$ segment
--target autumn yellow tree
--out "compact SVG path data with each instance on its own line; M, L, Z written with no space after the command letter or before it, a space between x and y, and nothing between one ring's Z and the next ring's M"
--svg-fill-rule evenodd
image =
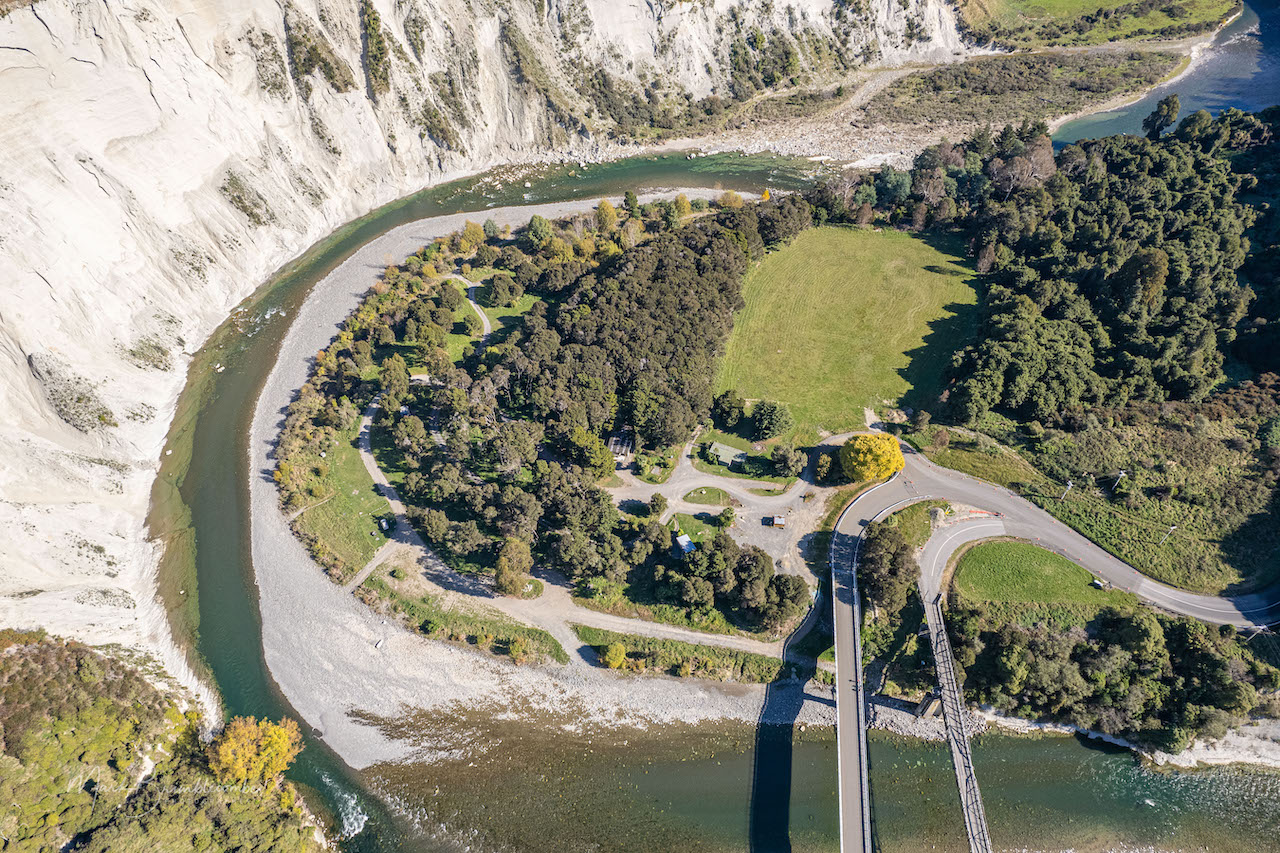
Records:
M260 721L253 717L237 717L232 719L209 748L209 764L220 784L274 786L301 749L301 737L297 722L287 718L278 724L265 719Z
M618 216L616 209L607 199L602 199L596 209L596 223L597 229L604 233L608 233L613 231L617 224Z
M604 663L610 668L615 669L621 668L626 662L627 656L625 647L620 643L610 643L605 649L603 656Z
M485 234L482 225L468 220L465 224L462 235L462 250L464 253L468 252L472 249L485 241Z
M718 200L719 207L730 209L734 209L743 207L744 201L741 195L733 191L725 191Z
M903 469L905 463L898 441L895 437L885 434L855 435L839 450L839 460L846 477L854 481L871 481L885 479Z
M679 193L674 200L675 209L678 216L682 218L689 216L692 212L692 206L690 201L685 193Z

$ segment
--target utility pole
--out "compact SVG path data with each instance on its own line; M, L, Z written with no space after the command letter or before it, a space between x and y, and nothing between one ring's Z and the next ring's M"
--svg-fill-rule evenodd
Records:
M1061 496L1060 500L1065 500L1067 494L1073 486L1073 482L1069 479L1067 482L1066 488Z
M1169 529L1165 535L1160 542L1158 546L1162 546L1176 528L1176 525L1171 525Z
M1126 470L1121 469L1119 472L1114 484L1113 485L1113 493L1117 487L1120 480L1124 478L1127 474Z

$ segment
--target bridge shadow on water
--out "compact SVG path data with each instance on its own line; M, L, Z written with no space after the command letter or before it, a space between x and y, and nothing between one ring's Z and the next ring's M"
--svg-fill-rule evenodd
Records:
M756 730L749 821L749 848L752 853L791 853L790 820L795 726L805 699L803 685L816 673L816 660L793 661L791 665L796 678L774 681L768 685L765 700ZM784 659L793 642L789 639L784 650Z
M822 585L813 607L818 615L816 626L794 632L784 643L783 656L790 664L796 679L779 680L768 685L765 700L756 729L749 821L749 850L753 853L791 853L790 822L796 722L806 698L804 687L816 674L817 659L800 653L797 647L809 631L823 631L830 637L834 636L831 601L833 585L827 582ZM853 562L855 538L835 531L830 545L833 562L846 567ZM873 808L868 816L871 830L871 850L880 849Z

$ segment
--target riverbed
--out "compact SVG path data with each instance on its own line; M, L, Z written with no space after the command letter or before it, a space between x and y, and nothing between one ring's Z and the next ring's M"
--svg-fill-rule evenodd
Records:
M313 734L292 774L345 832L347 850L545 849L651 850L654 837L681 839L681 850L741 850L751 846L753 819L783 820L794 851L836 849L834 752L829 731L769 733L790 738L790 802L751 805L756 735L751 727L716 723L650 742L601 743L598 750L572 730L540 730L523 742L505 740L504 765L379 764L360 774L350 770ZM564 167L516 179L497 177L440 187L366 217L282 272L213 337L192 366L192 380L180 407L156 505L170 520L173 561L190 560L188 568L169 566L167 584L200 591L176 607L198 632L197 648L218 684L230 714L295 715L265 668L251 556L246 443L255 400L276 359L278 345L312 285L361 244L424 216L497 206L585 198L654 186L717 186L751 190L798 187L811 176L811 163L723 155L711 158L641 158L585 168ZM1280 796L1274 774L1242 767L1173 774L1146 769L1128 753L1102 749L1073 738L1019 738L989 733L974 749L995 840L1003 848L1099 850L1123 848L1261 850L1280 836ZM882 850L958 849L963 837L948 757L939 746L872 738L872 805L878 842Z

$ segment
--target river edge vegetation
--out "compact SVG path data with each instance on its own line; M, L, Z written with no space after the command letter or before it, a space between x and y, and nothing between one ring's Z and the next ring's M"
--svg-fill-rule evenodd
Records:
M302 746L297 724L287 719L280 724L235 717L209 745L199 741L200 721L193 711L183 714L174 698L158 690L131 666L79 643L47 637L44 633L6 630L0 631L0 794L6 807L0 811L0 836L5 850L137 851L187 849L231 849L247 851L320 851L317 829L293 787L280 778Z
M501 614L487 614L478 608L468 611L447 606L436 596L419 591L411 592L403 587L409 579L404 569L396 567L389 570L384 576L372 575L358 588L356 595L363 602L378 611L394 615L411 630L418 631L426 637L469 646L494 655L505 655L517 663L549 659L561 664L568 664L569 658L563 646L544 630L523 625Z
M581 641L592 648L603 665L612 669L642 674L667 675L746 683L770 683L794 671L779 658L717 646L710 646L616 632L575 624L571 627Z
M1102 3L1092 0L967 0L958 6L961 25L968 36L978 42L1006 49L1058 46L1095 45L1118 40L1175 39L1211 32L1240 12L1242 5L1238 0L1110 0Z

